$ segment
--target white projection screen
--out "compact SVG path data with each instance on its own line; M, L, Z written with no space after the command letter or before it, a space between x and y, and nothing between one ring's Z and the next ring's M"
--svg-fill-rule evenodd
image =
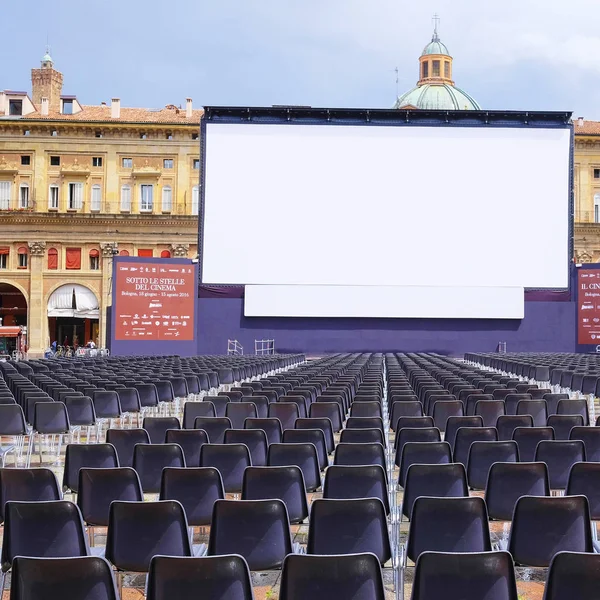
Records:
M203 284L298 286L298 292L310 286L371 286L373 293L387 286L564 289L569 285L570 225L570 127L404 126L205 122L201 252Z

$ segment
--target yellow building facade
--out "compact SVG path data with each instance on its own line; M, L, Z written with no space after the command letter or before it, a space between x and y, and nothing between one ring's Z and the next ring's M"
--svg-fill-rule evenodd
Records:
M111 303L113 256L196 257L199 198L199 126L202 110L194 110L188 98L184 108L171 105L156 110L121 107L120 99L114 97L109 104L81 105L75 96L62 95L63 77L47 53L38 69L32 69L32 92L0 91L0 317L3 325L24 325L29 356L39 356L52 343L84 346L90 340L103 348L108 338L106 312Z

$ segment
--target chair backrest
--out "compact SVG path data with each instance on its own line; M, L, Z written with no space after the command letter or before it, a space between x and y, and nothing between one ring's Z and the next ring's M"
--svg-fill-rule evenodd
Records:
M554 432L554 439L559 440L568 440L570 437L570 433L573 428L583 426L584 422L583 416L579 415L563 415L555 414L548 417L547 426L552 428Z
M69 490L74 492L78 492L79 480L79 470L84 467L91 468L115 468L119 467L119 463L116 450L112 444L105 443L103 444L68 444L66 448L65 457L65 462L63 476L63 490Z
M485 427L495 427L498 417L505 414L505 405L503 400L483 400L476 403L475 408L475 415L481 416Z
M533 418L533 427L542 427L546 426L547 418L548 417L546 400L531 400L522 400L518 402L516 413L518 415L529 415Z
M225 417L226 410L227 404L231 402L231 399L227 396L220 395L218 396L204 396L203 402L209 402L212 404L215 411L215 417ZM209 414L204 416L210 416Z
M137 413L141 411L140 393L135 387L127 387L116 390L123 413Z
M267 466L282 466L295 465L302 470L307 492L315 492L321 485L321 480L317 450L313 443L284 443L280 444L271 444L268 449Z
M452 454L449 442L408 442L404 444L400 462L398 484L403 487L406 481L406 475L410 466L414 464L426 464L431 465L448 464L452 462Z
M208 444L202 445L200 453L200 467L214 467L221 473L224 489L226 493L241 493L244 469L252 464L249 449L245 444L241 443L219 444Z
M576 598L580 600L595 600L598 596L598 591L600 584L600 555L580 552L558 552L553 558L548 572L543 600L562 600L566 598Z
M334 435L334 431L331 420L326 417L311 417L306 419L297 419L295 425L295 429L320 429L324 432L327 452L330 455L334 450L335 444Z
M455 400L443 400L435 402L432 413L434 419L434 423L436 427L440 428L441 431L445 431L447 422L450 417L461 417L464 413L464 407L461 401Z
M466 466L468 462L468 454L472 443L476 441L497 441L498 437L497 430L493 427L462 427L457 430L455 440L454 450L453 454L454 462L460 462Z
M587 400L583 399L563 399L558 402L557 409L557 414L562 415L580 415L583 417L584 421L583 425L589 425L589 416Z
M507 415L500 415L498 418L496 427L498 432L498 440L503 441L512 440L514 431L518 427L534 427L533 418L531 415Z
M0 404L0 435L5 435L9 436L16 435L18 436L26 434L27 430L24 413L20 405L16 404Z
M170 429L180 429L181 425L178 418L174 417L145 417L143 420L143 427L148 433L151 444L162 444L165 440L166 431Z
M328 456L325 435L322 429L288 429L283 432L283 443L311 443L316 447L319 464L319 468L323 471L328 465Z
M378 498L382 501L387 515L390 512L387 480L385 470L379 465L346 466L332 465L327 469L323 488L323 499L341 499Z
M144 429L108 429L106 433L106 442L112 444L116 450L120 467L133 467L133 459L134 449L137 444L150 444L148 432Z
M265 466L267 459L267 450L268 446L266 434L264 430L256 429L230 429L225 431L224 444L242 444L246 445L250 453L251 462L253 466Z
M351 405L350 414L351 417L376 417L383 418L382 406L379 402L367 401L356 401Z
M214 505L208 548L208 556L230 554L236 552L245 558L250 569L259 571L280 568L286 555L292 553L292 547L288 514L284 503L276 498L267 500L217 500Z
M385 454L384 446L378 443L358 444L339 443L335 449L334 460L334 465L379 465L386 469Z
M533 462L535 459L535 451L538 443L543 440L554 440L554 431L552 427L516 427L513 433L513 440L516 441L519 448L519 456L521 462Z
M342 416L342 410L339 404L332 402L321 402L317 401L309 406L309 418L326 418L330 419L332 426L334 432L339 432L342 428L343 421Z
M68 415L65 404L61 402L36 402L34 409L33 426L34 431L43 434L64 434L69 432L70 426Z
M569 439L574 440L581 440L584 442L586 455L586 460L590 462L600 462L600 428L596 427L582 426L574 426L570 432Z
M76 505L67 500L40 502L24 502L10 501L5 504L4 534L2 548L2 569L5 573L11 566L14 557L19 556L46 558L88 556L89 548L80 511Z
M400 462L404 446L408 442L437 442L441 441L441 433L439 429L434 427L420 428L408 428L404 427L396 432L395 443L395 462L396 466L400 466Z
M203 429L207 434L209 439L209 443L214 444L220 444L224 443L224 436L225 430L233 428L230 419L226 417L197 417L194 421L194 429Z
M484 500L479 497L457 498L443 498L419 497L414 501L411 517L406 550L408 558L414 561L425 551L448 552L486 552L491 551L491 546L486 506Z
M423 405L416 398L413 400L401 401L397 400L392 403L391 408L390 427L393 431L397 429L397 422L400 417L419 417L423 416Z
M192 556L186 516L183 506L179 502L172 500L154 502L129 502L113 501L110 507L109 521L106 544L106 557L118 570L144 573L148 571L152 557L156 555L181 556Z
M481 416L470 415L472 416L453 416L448 418L446 425L446 429L444 439L449 442L453 452L454 449L456 433L460 427L483 427L483 420Z
M213 600L254 600L250 575L246 561L240 555L226 555L209 557L193 558L162 556L154 556L151 561L148 579L147 600L193 600L197 598L200 589L202 595Z
M319 499L312 501L307 548L307 554L349 554L371 552L376 555L382 565L391 559L391 548L389 539L385 509L383 503L377 498L364 498L360 499L341 500Z
M91 396L93 401L97 417L100 418L117 418L121 415L122 411L119 400L119 396L116 391L104 390L99 389L92 392Z
M281 422L276 418L256 419L250 418L245 420L244 425L244 429L254 429L263 430L266 435L268 444L281 443L282 439L282 433Z
M547 463L551 490L566 489L571 467L578 462L582 462L586 460L584 441L578 440L543 440L538 443L536 450L535 459L538 462L542 462Z
M25 469L4 468L0 470L0 522L4 522L4 510L6 502L11 501L33 502L40 501L56 501L62 499L56 475L49 469L45 468Z
M176 500L184 507L189 526L207 526L211 523L213 507L216 500L225 498L225 492L220 472L215 467L194 467L178 468L166 467L162 473L160 495L160 500Z
M186 467L185 460L182 448L176 444L136 444L134 448L133 467L138 473L144 493L159 493L161 484L162 470L166 467Z
M129 467L105 468L86 468L79 469L77 503L85 523L92 526L108 526L110 505L113 500L126 501L143 501L143 494L138 476L135 470Z
M383 432L379 429L369 428L371 429L343 429L340 435L340 442L345 443L379 443L384 444L384 439Z
M518 499L523 496L550 496L550 489L548 471L546 463L495 463L490 468L486 487L485 498L490 519L506 521L512 520L515 505Z
M187 467L197 467L200 463L200 451L203 444L209 443L207 433L201 429L168 429L165 434L165 443L170 444L177 444L182 447Z
M452 463L450 464L412 464L408 469L406 476L401 510L404 517L410 519L415 500L421 496L446 498L444 497L468 497L469 493L465 468L461 463Z
M472 489L481 490L485 490L487 483L489 471L493 464L499 462L505 463L510 462L518 462L519 458L518 451L518 447L515 441L510 440L508 441L474 441L470 446L467 465L467 476L469 485Z
M14 559L11 583L10 600L29 600L33 598L40 600L54 600L58 598L85 598L91 600L119 600L119 596L112 571L108 562L102 557L90 556L70 558L36 558L19 556Z
M440 598L447 600L479 600L483 598L487 600L519 600L512 560L509 552L499 552L462 553L424 552L418 558L415 571L412 596L412 600L436 600Z
M584 496L588 499L588 503L592 520L600 520L600 463L594 462L580 462L575 464L571 467L565 495L569 496L574 495L579 495Z
M300 523L307 519L309 514L304 479L301 468L294 466L272 466L266 467L254 466L245 468L241 500L257 500L278 499L285 503L291 523Z
M523 496L517 500L514 513L508 548L516 564L534 567L547 567L556 553L563 551L593 552L590 516L587 498L583 496L543 497Z
M380 563L375 555L371 553L323 556L291 554L284 561L281 577L279 600L300 600L308 598L315 600L328 600L332 598L352 598L352 600L385 600L385 591Z
M299 412L297 404L290 402L277 402L269 404L268 414L269 418L277 418L281 421L282 430L294 428L295 421L299 416Z
M544 395L544 400L546 400L548 413L549 416L555 414L557 414L558 402L564 399L569 399L569 394L563 393L553 393Z
M219 415L216 414L215 405L211 402L206 400L206 397L205 400L201 402L186 402L184 407L183 426L186 429L192 429L194 426L194 422L197 417L208 417L225 416L225 414Z
M225 413L226 417L230 419L233 429L242 429L244 426L244 422L246 418L258 418L257 408L255 404L251 402L232 402L227 404Z
M90 426L95 424L96 420L96 415L93 403L91 397L80 395L82 396L67 396L64 400L71 426Z

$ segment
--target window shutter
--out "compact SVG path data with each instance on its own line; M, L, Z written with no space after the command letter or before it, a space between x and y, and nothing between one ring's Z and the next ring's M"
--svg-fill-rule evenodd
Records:
M0 181L0 210L6 210L10 208L11 185L11 181Z
M77 270L81 269L81 248L66 248L66 269L71 270Z
M74 197L75 203L74 208L77 209L81 209L83 206L83 184L81 183L76 183L75 186L74 193L75 199Z
M193 215L198 215L199 213L199 188L198 186L194 186L192 192L192 205L191 210Z
M138 249L137 253L138 255L138 257L153 257L153 250L151 249Z
M91 205L90 209L93 211L99 211L101 207L101 186L96 184L92 186L91 195Z
M162 212L171 212L172 208L172 188L169 186L164 186L162 192Z
M131 187L126 185L121 187L121 211L131 211Z
M54 248L50 248L48 251L48 269L50 270L54 270L58 269L58 251Z

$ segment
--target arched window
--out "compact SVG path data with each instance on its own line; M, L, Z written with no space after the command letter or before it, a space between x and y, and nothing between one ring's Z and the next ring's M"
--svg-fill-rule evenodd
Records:
M90 270L99 270L99 268L100 254L98 249L92 249L89 253L89 258Z
M163 250L160 255L161 258L171 258L171 254L169 250Z
M30 191L28 183L21 183L19 190L19 209L25 209L29 207L29 196L30 198L29 191Z
M123 185L121 188L121 197L120 210L123 212L131 212L131 187L128 185Z
M162 212L172 212L172 188L169 186L164 186L162 189L162 206L161 208Z
M101 211L101 186L98 184L94 184L91 189L91 194L90 211Z
M596 223L600 223L600 193L595 193L594 196L594 222Z
M56 248L50 248L48 251L48 269L50 270L54 270L58 269L58 252Z
M191 211L192 215L198 215L199 213L199 186L194 186L192 190L192 202Z
M18 268L21 269L26 269L28 266L28 248L24 246L18 248Z
M130 255L129 251L125 250L121 250L119 253L120 256L130 256Z

